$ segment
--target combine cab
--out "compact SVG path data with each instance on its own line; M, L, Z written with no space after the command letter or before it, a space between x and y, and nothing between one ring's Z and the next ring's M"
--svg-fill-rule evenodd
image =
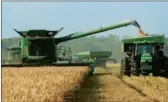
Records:
M125 75L129 76L132 74L138 76L141 74L144 75L148 75L152 72L153 76L167 76L168 74L168 58L164 55L163 48L165 42L165 38L164 35L146 35L144 36L140 36L136 38L128 39L124 39L122 42L123 49L121 50L124 52L125 56L122 60L121 63L121 75Z

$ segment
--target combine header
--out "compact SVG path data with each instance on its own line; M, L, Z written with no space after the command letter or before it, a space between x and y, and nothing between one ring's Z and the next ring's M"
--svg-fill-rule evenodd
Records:
M8 60L3 60L2 65L3 66L19 66L17 65L23 66L27 66L31 65L35 66L46 65L58 65L57 61L58 62L60 60L62 61L67 60L70 62L65 64L68 65L72 65L71 60L72 59L71 52L70 48L62 47L57 46L59 43L75 39L103 32L114 29L130 25L133 25L138 28L140 27L138 23L134 20L131 21L128 21L117 24L112 25L103 27L85 32L76 32L66 36L58 38L54 38L54 36L58 34L63 28L62 28L59 30L54 31L44 30L37 30L19 31L15 29L14 29L21 37L20 41L18 45L13 47L7 48L9 53Z

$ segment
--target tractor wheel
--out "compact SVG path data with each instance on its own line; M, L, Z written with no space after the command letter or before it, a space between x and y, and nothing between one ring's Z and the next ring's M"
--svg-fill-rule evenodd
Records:
M133 65L133 73L132 71L133 75L138 76L140 76L140 70L138 69L138 65L139 64L135 63Z
M152 71L153 69L153 74L152 72L153 76L160 76L159 73L160 72L159 69L160 68L158 64L156 62L155 65L154 64Z
M159 73L155 72L153 72L153 76L160 76Z
M129 63L128 58L123 58L125 59L121 60L120 74L121 76L126 75L127 76L131 76L131 69L130 71L131 67L130 68Z
M157 60L152 67L154 67L152 69L153 71L152 72L153 76L160 76L159 73L160 72L159 69L160 67L158 63L157 64Z
M143 72L142 75L144 76L148 76L149 74L149 72Z
M124 64L124 60L121 60L121 64L120 71L120 75L124 76L122 75L124 75L124 71L125 67Z

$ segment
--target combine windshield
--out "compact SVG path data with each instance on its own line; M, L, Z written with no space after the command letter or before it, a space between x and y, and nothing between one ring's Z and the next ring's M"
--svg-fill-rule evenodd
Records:
M142 45L138 45L137 49L138 47L138 53L142 53L140 54L145 53L151 53L152 51L152 45L150 44L143 44L145 45L141 44Z
M53 42L52 40L46 40L42 39L44 40L30 40L29 53L30 56L50 56L48 55L53 56L55 52L53 50L54 45L53 45L52 41Z

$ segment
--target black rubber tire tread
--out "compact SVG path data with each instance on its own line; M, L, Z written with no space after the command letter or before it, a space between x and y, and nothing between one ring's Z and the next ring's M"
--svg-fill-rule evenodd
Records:
M148 76L150 74L147 72L141 73L143 76Z
M140 76L140 72L137 67L138 67L136 62L135 64L134 62L133 66L134 70L133 70L132 74L136 76Z
M125 59L121 60L120 74L121 76L126 75L127 76L131 76L131 66L130 68L128 58L123 58Z

